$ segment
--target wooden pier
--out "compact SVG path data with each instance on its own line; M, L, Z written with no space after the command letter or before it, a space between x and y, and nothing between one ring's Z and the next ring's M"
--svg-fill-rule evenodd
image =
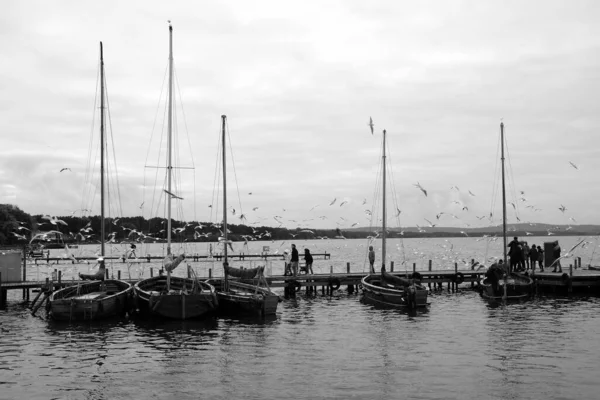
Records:
M333 272L332 266L329 273L309 274L301 274L295 277L282 275L273 275L266 277L270 286L276 288L285 288L285 295L298 292L304 288L307 294L312 293L318 293L320 287L323 295L330 295L336 290L345 287L348 292L352 293L360 287L361 280L366 274L362 272L351 272L350 263L347 263L345 273ZM571 265L562 272L553 273L549 271L532 273L536 292L548 292L560 294L569 294L582 291L600 294L600 270L594 269L582 269L576 259L575 268ZM418 278L433 291L441 291L445 285L448 291L456 291L460 285L466 284L475 289L484 277L485 269L475 270L476 265L473 261L471 269L458 269L456 262L453 269L437 270L432 270L432 262L429 260L428 271L416 270L416 264L413 264L412 271L394 272L394 262L390 264L390 273L397 276L405 276ZM0 309L6 308L7 292L11 290L23 290L23 300L29 301L30 295L30 290L53 290L63 287L78 284L79 280L62 280L62 270L56 269L52 280L48 278L43 281L26 280L26 273L27 261L23 259L21 281L4 282L0 271ZM123 280L133 284L139 280L121 278L120 269L114 278ZM201 281L213 279L212 269L208 269L208 276L200 277ZM261 258L266 259L264 255L243 256L246 258ZM265 255L269 258L280 259L282 255ZM318 254L326 260L330 257L329 253ZM64 258L53 258L58 261L72 261ZM150 267L150 276L155 275L155 269ZM155 260L162 260L162 257L151 257ZM160 270L156 269L156 275Z

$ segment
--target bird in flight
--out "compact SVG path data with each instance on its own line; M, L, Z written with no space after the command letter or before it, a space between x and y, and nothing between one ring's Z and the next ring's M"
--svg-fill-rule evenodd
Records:
M330 205L329 203L330 206L334 204L336 202L337 198L334 198L333 201L331 201Z
M65 167L61 169L60 172L62 172L66 170L71 171L71 169L67 167Z
M566 207L565 206L561 204L561 206L559 208L560 211L564 213L566 211Z
M578 170L579 168L577 165L570 161L569 160L569 164L575 169Z
M469 190L469 192L468 190L469 195L474 196L476 195L474 194Z
M368 126L369 124L372 135L374 134L374 124L371 116L370 119Z
M418 184L413 184L413 186L417 187L419 189L423 192L426 197L427 195L427 191L421 186L419 182L416 183Z
M346 201L342 201L344 202L341 202L339 206L341 207L348 202Z

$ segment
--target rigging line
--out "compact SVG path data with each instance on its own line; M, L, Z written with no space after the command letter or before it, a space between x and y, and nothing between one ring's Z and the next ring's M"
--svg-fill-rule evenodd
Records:
M216 158L215 156L216 164L214 170L215 172L213 180L213 190L211 208L209 221L213 223L213 213L217 212L219 205L220 181L219 176L220 178L221 158L221 145L220 134L216 134L217 140ZM216 204L217 206L216 211L213 206Z
M497 205L499 194L498 190L501 183L500 169L501 167L500 153L501 139L500 135L498 135L497 146L497 150L495 160L495 166L493 178L492 189L492 194L491 198L490 211L491 215L489 219L491 224L494 224L495 213L494 211Z
M377 159L378 171L377 169L375 184L372 197L372 202L370 211L369 222L369 229L370 237L374 232L374 220L376 223L377 219L379 206L380 191L378 190L381 185L383 163L382 162L382 152L380 152ZM367 243L365 255L365 261L363 265L363 273L365 269L368 261L368 247L374 243L376 239L371 239L367 238ZM383 142L382 140L380 147L382 147ZM364 215L364 209L363 212Z
M508 160L509 166L509 180L511 184L511 191L513 200L515 205L515 209L514 210L517 217L518 219L519 217L519 211L518 202L516 194L516 188L512 166L510 154L508 148L508 143L507 139L506 130L505 131L505 142L507 143L506 148L506 152Z
M190 154L192 163L192 168L195 168L195 164L193 155L192 146L190 141L190 137L188 128L187 123L187 118L185 113L185 109L183 106L183 99L181 93L181 89L180 89L178 77L176 73L176 69L174 65L174 73L175 81L178 91L180 101L181 105L181 109L183 116L183 120L186 133L186 136L188 140L188 145L190 150Z
M238 204L240 209L240 215L243 215L243 210L241 202L240 193L238 183L236 170L235 165L235 161L231 139L229 127L229 123L230 122L226 121L226 129L228 140L231 162L233 168L234 178L236 186L238 200Z
M87 162L84 179L84 183L82 189L82 196L80 205L81 205L80 209L86 209L87 202L86 191L90 191L87 187L90 178L89 175L91 169L90 165L94 139L95 122L96 118L96 112L98 101L98 97L100 77L101 61L100 62L100 55L98 59L98 64L97 77L95 89L95 94L93 106L92 119L90 135L90 140L88 145L88 149Z
M168 65L166 66L164 74L158 101L157 102L155 114L151 131L151 135L148 144L145 161L144 165L147 166L150 155L150 151L152 144L154 140L154 136L156 129L157 121L165 87L165 83L167 76L168 69ZM152 216L152 214L154 199L156 191L156 187L157 177L158 171L155 171L155 175L153 191L152 201L149 208ZM145 202L146 190L146 170L144 167L143 193L142 200L142 216L143 214L143 206ZM160 159L160 146L159 144L158 159L158 163ZM164 113L163 116L163 124L162 129L164 132ZM158 143L162 143L162 140ZM156 165L161 165L157 163Z
M123 216L120 190L119 181L118 170L116 160L115 142L114 137L112 125L112 120L110 110L108 92L108 87L105 81L105 85L106 97L105 95L106 103L106 108L108 116L109 128L109 132L112 145L113 161L113 165L115 173L115 181L117 201L118 208L117 215ZM110 208L110 201L109 206Z
M160 168L155 168L155 177L153 194L151 203L152 208L156 202L155 212L150 215L159 215L159 208L161 207L162 201L167 195L161 191L167 187L168 175L170 173L168 168L164 168L162 187L157 186L159 172ZM165 96L165 102L163 114L163 120L160 138L158 146L157 161L156 166L161 165L160 160L162 156L163 145L169 132L165 132L165 120L166 122L169 106ZM165 166L167 163L168 151L165 149ZM163 211L163 215L166 215L166 207ZM165 201L165 208L167 202Z
M399 204L398 199L393 172L392 163L392 157L390 149L391 147L389 137L388 138L388 147L387 158L389 167L388 169L390 173L390 179L392 199L395 208L394 212L396 217L397 226L400 230L402 228L400 214L398 204ZM407 267L407 262L404 244L403 238L400 236L401 256L406 269Z

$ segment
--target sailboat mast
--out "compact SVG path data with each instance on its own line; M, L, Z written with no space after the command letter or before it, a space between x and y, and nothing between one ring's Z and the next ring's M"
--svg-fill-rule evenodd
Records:
M100 145L101 159L100 167L101 185L101 213L100 217L101 221L101 256L105 256L105 230L104 213L105 209L104 200L104 194L105 190L104 187L105 183L104 181L105 177L104 170L104 149L105 113L104 84L105 80L104 75L103 46L101 41L100 44L100 89L101 93L100 104L100 139L101 147Z
M383 169L383 182L382 189L383 187L382 196L382 204L383 208L382 215L383 221L382 230L383 228L382 237L382 264L384 268L386 265L386 234L387 230L386 223L386 130L383 130L383 153L382 157Z
M502 196L503 218L503 261L506 266L507 260L507 248L506 225L506 203L505 180L505 171L504 164L505 160L504 153L504 125L502 121L500 125L501 135L501 156L502 178Z
M226 132L225 134L226 126L226 116L222 115L222 151L223 185L223 227L224 249L224 263L228 263L227 234L227 199L226 176Z
M171 205L172 197L170 193L172 193L172 115L173 103L172 99L173 79L173 43L172 39L173 33L172 25L169 25L169 72L168 95L168 131L167 158L168 156L167 165L168 182L167 205L168 218L167 227L167 254L171 254Z

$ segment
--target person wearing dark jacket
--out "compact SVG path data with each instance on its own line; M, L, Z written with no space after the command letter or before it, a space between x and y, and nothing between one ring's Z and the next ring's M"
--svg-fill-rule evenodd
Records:
M305 259L306 267L306 274L314 274L312 267L313 262L313 258L308 248L305 248L304 261Z
M561 248L557 240L554 243L553 253L554 263L553 261L554 267L553 272L562 272L562 267L560 262L561 252ZM558 267L558 271L557 270Z
M298 275L299 255L295 244L292 244L291 261L290 259L292 270L293 277Z
M532 271L535 271L536 268L535 268L538 261L538 256L539 256L536 245L532 245L530 249L529 254L530 264Z

